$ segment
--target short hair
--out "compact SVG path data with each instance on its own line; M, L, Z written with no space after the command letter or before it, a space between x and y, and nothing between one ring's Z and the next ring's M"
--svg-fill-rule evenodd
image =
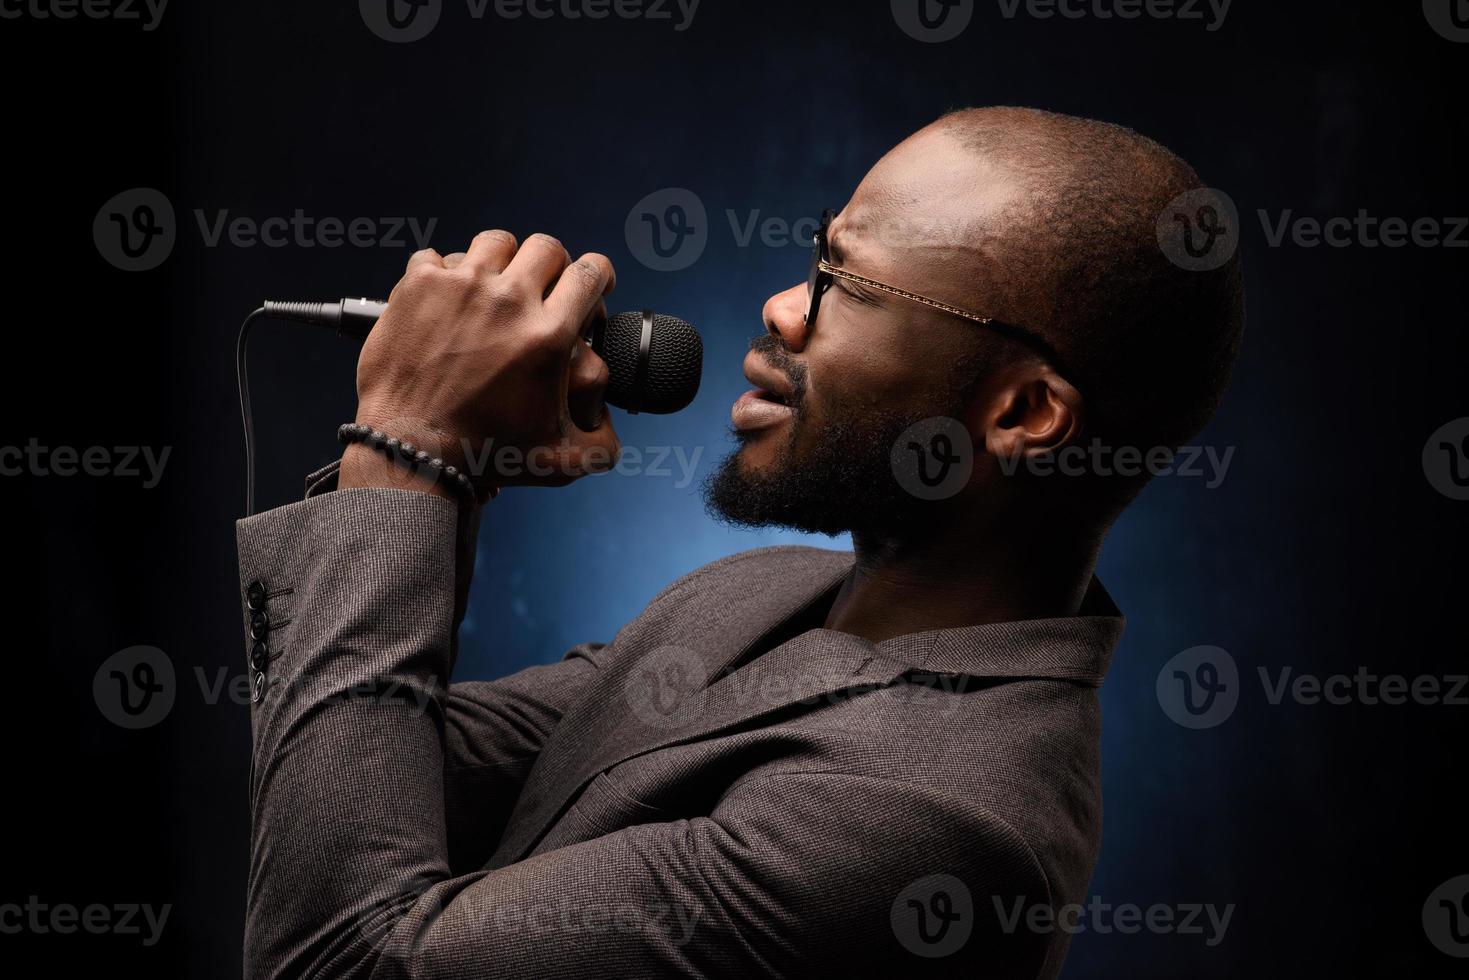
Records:
M1170 260L1158 241L1158 221L1176 197L1204 186L1192 168L1168 149L1124 126L1033 109L1000 107L956 110L936 123L971 149L1014 170L1025 180L1024 213L1011 215L1000 246L1006 273L1036 277L1045 295L1043 322L1023 324L1043 336L1077 373L1071 380L1082 391L1091 435L1122 445L1178 447L1199 431L1217 409L1235 362L1243 329L1244 297L1241 263L1237 250L1221 268L1193 272Z

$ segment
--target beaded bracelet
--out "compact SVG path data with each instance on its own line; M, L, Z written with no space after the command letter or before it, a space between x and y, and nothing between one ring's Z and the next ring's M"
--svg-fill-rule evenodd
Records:
M348 422L338 428L338 440L345 445L357 443L366 445L406 464L413 473L421 469L428 471L435 482L446 485L466 506L474 507L482 498L467 474L407 442L370 427ZM500 488L492 486L487 489L488 499L494 499Z

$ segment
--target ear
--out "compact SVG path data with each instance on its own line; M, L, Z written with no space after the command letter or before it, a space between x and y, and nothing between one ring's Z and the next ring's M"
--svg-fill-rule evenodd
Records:
M1080 438L1083 426L1083 401L1079 392L1048 365L1038 364L1027 368L995 389L979 420L986 450L996 457L1016 459L1056 452Z

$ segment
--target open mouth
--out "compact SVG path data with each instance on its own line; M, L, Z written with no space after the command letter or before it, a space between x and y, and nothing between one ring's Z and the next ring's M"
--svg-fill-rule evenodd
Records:
M753 387L737 400L732 409L732 421L737 431L747 432L779 425L792 417L797 386L785 373L779 370L760 353L753 349L746 356L743 366L745 377Z
M784 422L794 414L794 410L787 402L785 397L769 390L757 388L746 392L734 403L731 413L732 423L738 431L751 431L771 427Z

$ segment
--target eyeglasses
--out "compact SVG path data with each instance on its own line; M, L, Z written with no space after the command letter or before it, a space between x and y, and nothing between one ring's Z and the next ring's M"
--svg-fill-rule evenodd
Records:
M805 322L809 328L815 324L823 294L832 286L834 279L839 278L907 299L996 330L1028 346L1045 357L1062 375L1069 375L1063 368L1061 358L1050 344L1029 330L993 318L944 303L938 300L844 270L831 264L828 240L829 227L837 212L829 208L823 213L820 226L814 237L814 244L808 281L809 304Z

